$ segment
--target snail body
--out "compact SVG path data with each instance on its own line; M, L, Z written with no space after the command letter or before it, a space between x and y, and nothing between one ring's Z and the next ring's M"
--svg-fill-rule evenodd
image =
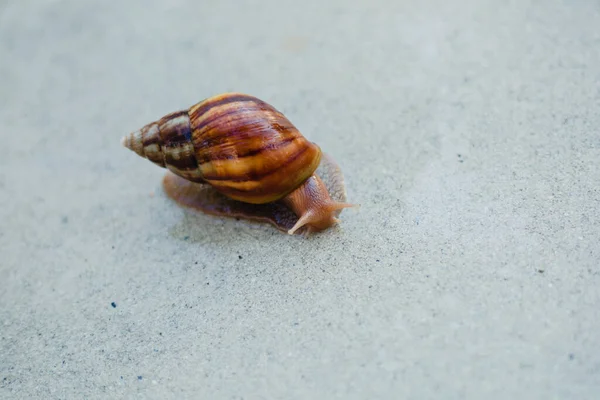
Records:
M327 186L315 172L325 158L319 146L307 140L286 117L272 106L255 97L239 93L224 93L204 100L185 110L171 113L124 137L121 144L157 165L170 171L163 182L167 194L182 204L194 207L213 214L235 216L227 208L219 207L219 203L240 203L236 215L253 219L252 205L266 205L274 203L283 204L297 216L297 222L287 230L291 235L302 228L307 232L324 230L338 222L337 217L342 209L353 205L331 198ZM181 199L182 192L189 198ZM209 194L215 191L220 195Z

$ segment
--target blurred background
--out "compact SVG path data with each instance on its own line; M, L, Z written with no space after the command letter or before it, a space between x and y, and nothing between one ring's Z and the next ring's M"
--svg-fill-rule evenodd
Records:
M592 399L600 392L600 211L600 7L598 1L400 0L269 1L35 0L0 2L0 246L0 397L5 398L252 398L463 398ZM185 212L164 196L160 184L164 171L120 146L121 137L165 115L227 90L253 94L280 109L304 134L337 160L345 174L349 201L362 204L359 210L344 210L340 227L308 239L288 237L267 226Z

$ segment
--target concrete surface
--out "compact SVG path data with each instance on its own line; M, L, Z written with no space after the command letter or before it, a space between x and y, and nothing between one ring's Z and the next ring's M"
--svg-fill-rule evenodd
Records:
M384 0L374 1L146 1L57 0L0 2L0 204L0 399L154 398L257 399L599 399L600 385L600 7L598 1ZM306 240L281 234L270 227L188 213L166 200L159 185L164 172L120 146L121 135L208 96L230 90L251 93L279 107L308 136L336 158L345 170L349 198L363 208L344 211L340 228Z

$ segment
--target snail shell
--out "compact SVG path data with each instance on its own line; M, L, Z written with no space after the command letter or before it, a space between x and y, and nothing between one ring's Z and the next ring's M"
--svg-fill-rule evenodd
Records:
M331 199L327 186L315 172L323 160L323 154L319 146L307 140L283 114L267 103L255 97L239 93L226 93L203 100L188 109L169 114L122 139L122 144L139 155L170 171L162 182L167 194L181 204L193 207L212 214L241 217L257 220L256 214L269 215L261 220L280 221L283 213L274 209L280 210L282 205L295 214L297 219L290 229L288 217L285 224L273 223L279 227L285 226L290 235L303 227L306 232L322 230L338 222L337 217L341 209L353 205ZM342 187L334 187L334 191L344 191L340 170L338 179ZM328 164L335 163L328 157ZM269 205L260 207L250 205Z

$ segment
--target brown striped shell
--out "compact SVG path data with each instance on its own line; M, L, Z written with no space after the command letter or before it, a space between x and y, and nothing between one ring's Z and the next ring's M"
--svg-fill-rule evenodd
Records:
M322 155L319 146L307 140L283 114L270 105L255 97L239 93L225 93L204 100L186 110L169 114L124 138L123 144L141 156L189 181L208 183L216 190L232 199L255 204L262 204L281 199L297 188L313 174L319 165Z
M258 98L240 93L225 93L204 100L186 110L172 113L124 137L121 144L169 171L162 183L166 194L181 205L215 215L238 217L258 221L266 221L291 234L298 232L308 233L323 230L337 223L341 209L355 206L345 202L345 189L341 172L333 160L323 154L317 145L307 140L282 113Z

